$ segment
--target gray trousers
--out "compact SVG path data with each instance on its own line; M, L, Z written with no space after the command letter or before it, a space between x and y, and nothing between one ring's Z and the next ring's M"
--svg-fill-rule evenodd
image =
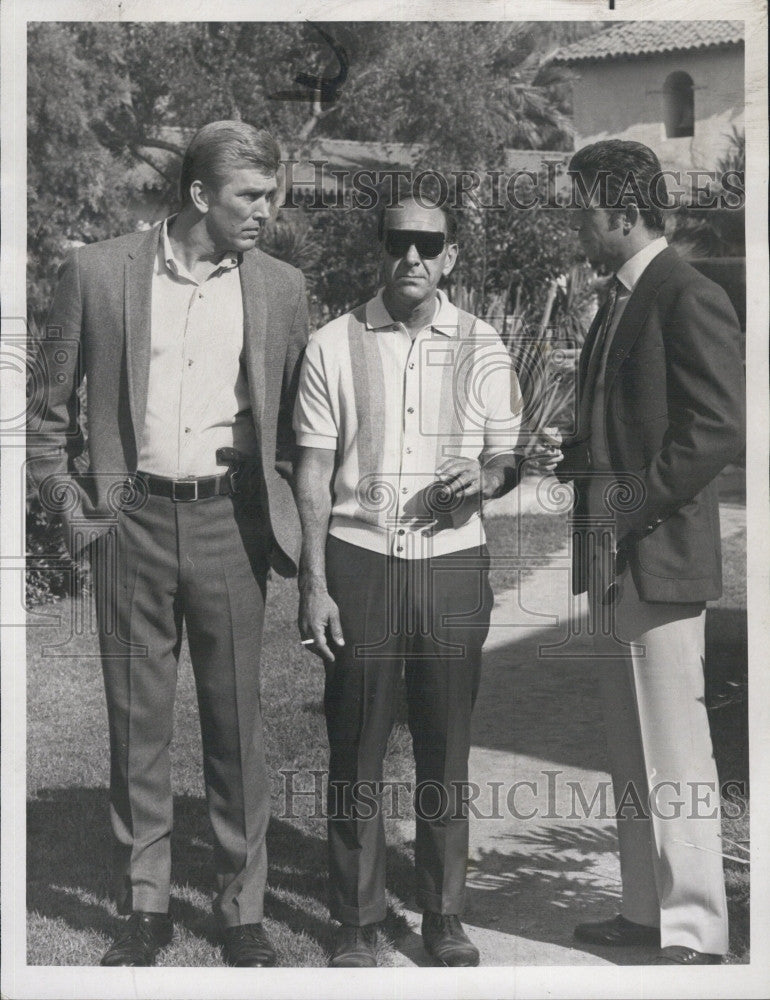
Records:
M345 645L335 648L335 663L327 664L324 703L330 749L328 819L331 916L346 924L366 925L386 918L384 811L391 803L377 791L383 780L383 760L394 719L397 687L403 666L416 770L415 808L416 816L415 865L417 903L423 909L446 914L462 913L469 834L467 802L471 715L481 677L481 649L488 633L493 597L488 580L489 556L485 546L423 560L399 560L329 537L326 551L328 588L339 607ZM368 796L374 807L361 803L359 792Z
M216 909L226 927L261 921L266 873L265 835L270 813L270 790L265 763L259 691L259 665L270 538L255 500L221 496L184 504L151 495L140 509L119 514L117 527L98 540L91 552L111 747L110 805L112 826L116 841L117 902L121 913L136 910L166 912L169 901L171 857L172 801L169 752L182 625L186 625L200 713L206 798L215 838Z

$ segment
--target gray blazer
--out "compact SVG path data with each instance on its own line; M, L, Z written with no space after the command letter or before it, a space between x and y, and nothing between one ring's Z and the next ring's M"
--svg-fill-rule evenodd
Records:
M94 536L114 523L118 510L135 501L126 475L136 471L146 410L150 357L151 286L161 224L152 229L77 248L63 261L43 340L39 341L33 370L38 374L30 401L28 432L29 474L47 508L62 514L69 549L74 555ZM300 541L299 522L290 484L295 445L291 422L302 352L307 338L308 317L303 275L298 270L255 249L244 254L240 270L243 300L245 360L254 421L262 462L261 506L274 534L272 565L285 576L296 572ZM86 446L80 424L80 386L86 376L89 467L85 474L75 472L74 460Z

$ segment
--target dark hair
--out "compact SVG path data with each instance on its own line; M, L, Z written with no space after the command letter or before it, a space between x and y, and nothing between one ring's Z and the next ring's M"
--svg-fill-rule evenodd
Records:
M664 228L663 214L659 206L668 200L665 178L661 172L661 165L654 151L642 143L626 140L612 139L599 141L584 147L575 153L570 160L568 171L573 177L573 184L578 175L584 183L586 190L593 189L597 180L601 207L620 209L629 204L636 204L643 222L649 229L662 232Z
M198 130L191 140L184 155L180 178L180 194L183 207L191 202L190 187L194 179L216 188L226 182L228 174L234 169L245 164L256 167L269 177L277 173L281 156L279 146L269 132L241 121L222 120L208 123Z
M387 210L400 207L406 203L412 202L424 208L436 208L441 211L445 220L447 243L456 243L458 227L457 217L451 208L445 203L426 198L417 198L412 195L407 195L391 203L383 201L380 206L378 216L378 238L382 241L384 237L385 227L385 214Z

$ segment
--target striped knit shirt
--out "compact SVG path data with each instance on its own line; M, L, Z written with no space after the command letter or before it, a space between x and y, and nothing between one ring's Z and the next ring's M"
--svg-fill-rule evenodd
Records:
M299 446L334 450L337 456L329 531L333 536L360 547L401 558L427 558L477 546L484 542L480 497L451 498L437 480L436 471L450 456L477 459L483 464L494 457L513 454L518 442L522 406L518 382L508 353L493 327L458 309L439 290L433 322L412 338L404 325L393 320L385 307L381 292L364 305L332 321L311 336L305 354L294 415L294 426Z

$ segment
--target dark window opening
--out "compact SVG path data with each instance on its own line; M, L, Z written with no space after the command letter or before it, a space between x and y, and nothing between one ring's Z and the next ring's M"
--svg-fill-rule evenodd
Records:
M667 138L694 136L694 87L692 78L687 73L680 71L674 71L666 79L663 90L664 100L664 119Z

